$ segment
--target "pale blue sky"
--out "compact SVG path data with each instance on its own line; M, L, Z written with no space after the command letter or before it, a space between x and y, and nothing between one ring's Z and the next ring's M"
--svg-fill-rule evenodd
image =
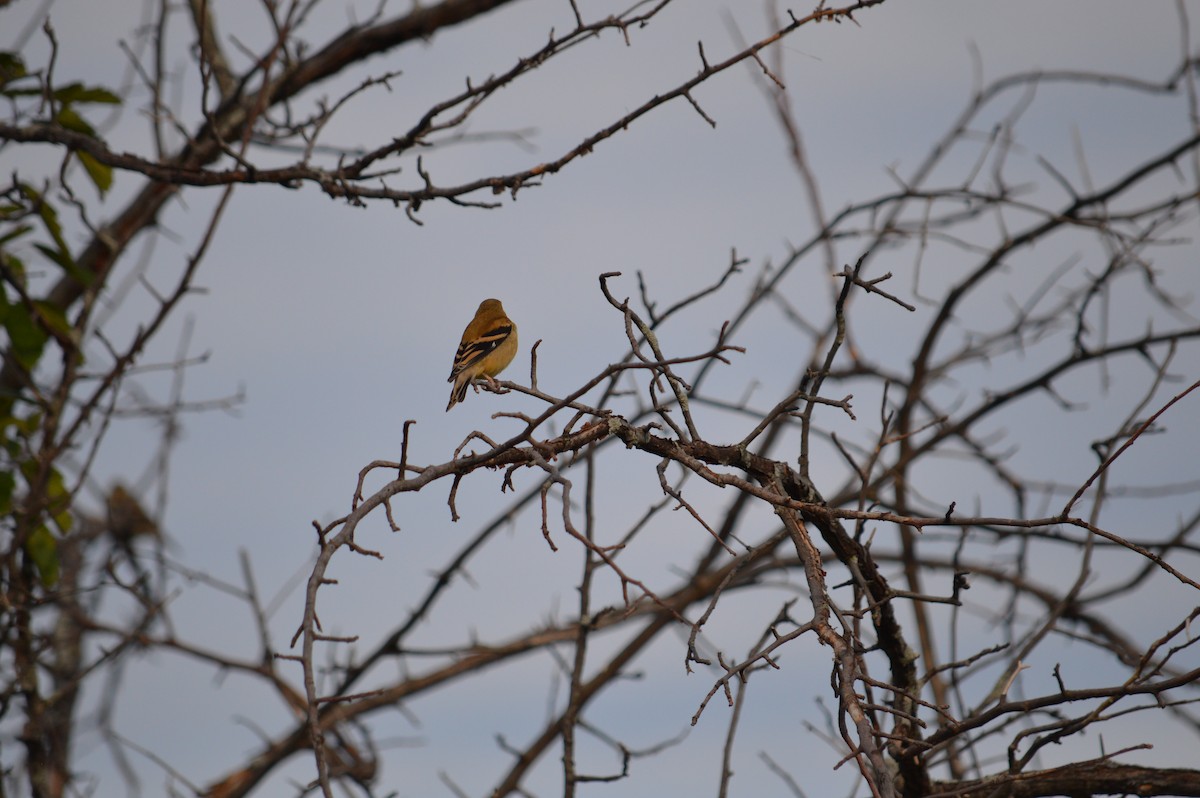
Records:
M812 234L811 216L776 123L748 71L736 68L695 91L715 130L682 101L662 108L493 212L428 203L417 227L388 203L353 209L307 186L296 192L254 185L237 190L197 280L205 292L188 300L146 359L171 360L186 316L195 320L191 351L212 356L187 374L187 395L195 401L246 393L236 412L189 416L174 456L165 526L180 561L230 581L238 581L237 549L250 553L264 595L276 594L313 553L312 519L330 520L346 513L359 469L374 459L398 459L403 420L415 419L410 462L441 463L472 428L507 434L514 422L488 419L497 409L535 411L532 400L479 394L447 415L445 376L461 330L482 297L499 296L520 328L523 350L505 377L528 381L528 347L539 338L539 382L546 391L566 393L625 351L620 320L596 289L599 272L624 271L616 293L634 296L638 269L665 303L721 273L733 247L751 262L726 290L663 332L663 343L681 353L702 348L750 289L756 273ZM1176 3L891 0L845 24L809 26L783 42L784 74L828 212L895 187L889 169L907 175L969 99L976 47L986 79L1033 69L1103 70L1163 81L1180 58ZM712 63L735 51L728 17L751 39L766 30L763 3L696 0L674 5L646 30L630 30L631 46L611 31L494 98L474 120L471 132L532 128L532 152L507 142L450 147L425 157L434 179L447 183L554 159L592 132L697 71L699 39ZM492 739L497 731L519 746L536 731L550 695L554 665L543 659L414 704L420 730L398 712L382 723L381 737L422 737L426 746L388 751L380 794L448 795L437 774L443 768L471 795L486 791L509 761ZM463 483L459 525L449 522L444 485L398 503L403 534L391 537L381 519L360 529L359 542L386 553L383 564L340 555L333 572L343 583L323 595L322 617L330 632L362 635L364 651L399 619L461 542L502 507L498 476L487 474ZM240 677L222 681L176 656L156 654L134 668L127 685L143 698L121 709L121 729L203 785L257 747L257 732L236 717L276 732L291 722L280 702ZM399 68L403 76L349 106L328 132L329 143L367 147L403 130L432 100L506 66L572 20L566 0L529 0L367 64L372 73ZM1013 169L1059 194L1035 163L1043 155L1077 181L1076 135L1094 181L1103 183L1190 130L1184 102L1092 89L1046 87L1025 116ZM532 516L524 516L471 570L481 587L452 595L422 632L426 643L461 643L472 629L497 637L572 609L579 552L549 553ZM820 722L813 697L829 701L824 651L796 645L783 672L761 675L761 703L750 702L740 737L736 792L780 794L780 784L757 760L760 749L805 775L809 795L845 794L847 769L829 773L834 757L798 721ZM649 745L682 731L711 682L706 673L683 677L683 642L644 659L645 681L622 686L596 714L635 745ZM56 77L115 85L126 70L117 42L138 22L142 2L61 0L49 9L61 45ZM1143 374L1128 389L1100 398L1093 382L1073 386L1094 412L1021 437L1015 462L1069 483L1087 477L1087 444L1129 411ZM716 780L726 712L719 699L686 741L657 759L637 763L625 795L706 795ZM173 607L178 628L209 645L255 655L253 630L243 608L200 587L188 587ZM778 371L779 351L767 315L737 342L750 350L708 387L734 398L755 378L764 405L794 376L796 363ZM147 278L167 284L192 248L216 194L190 190L166 211ZM859 327L860 343L878 361L910 359L927 307L912 317L883 302ZM116 424L96 465L97 482L143 474L159 430L149 422ZM1146 440L1126 474L1139 483L1196 477L1194 450L1176 440ZM604 510L617 530L658 493L651 461L630 461L601 475L627 498ZM777 609L777 601L736 612L736 596L709 630L722 649L741 653ZM644 547L644 573L666 573L677 547L702 545L704 532L680 517ZM828 305L828 281L815 257L784 288L795 307L818 314ZM216 2L221 34L261 47L261 21L247 4ZM1163 252L1164 283L1193 297L1200 289L1193 250ZM925 489L932 501L975 500L978 476L949 468ZM280 648L300 621L302 597L293 590L272 619ZM144 143L145 121L131 113L108 135L115 151ZM109 322L114 336L136 323L148 297L137 287ZM307 37L318 47L331 27L353 16L345 3L328 6ZM910 298L912 253L874 263L899 275L892 290ZM1031 261L1014 266L1011 292L1028 294L1045 273ZM560 766L551 756L529 784L541 796L558 790ZM111 765L92 739L80 745L81 765L113 779ZM744 421L702 411L716 439L744 435ZM27 1L0 12L0 30L16 31L40 4ZM931 285L962 267L932 255L922 279ZM1014 361L979 371L980 385L994 384L1022 365ZM149 795L165 782L155 766L134 758ZM971 308L973 323L1003 323L1004 306ZM167 399L167 376L137 379L153 398ZM364 77L357 70L316 93L331 98ZM869 440L876 408L862 404L869 428L827 420ZM1169 738L1141 761L1174 761ZM139 181L118 174L113 208ZM1195 379L1200 359L1185 353L1178 370ZM826 490L841 485L845 468L833 460ZM280 773L261 794L291 794ZM306 759L286 769L298 781L312 776ZM594 772L613 768L611 755L587 760ZM727 497L699 496L698 504L716 511ZM1037 250L1051 267L1070 252ZM613 4L579 2L588 18ZM1195 601L1164 585L1163 601ZM848 241L837 256L851 262L859 245ZM27 167L0 151L0 169ZM1178 235L1195 236L1194 217ZM1195 401L1176 420L1194 417Z

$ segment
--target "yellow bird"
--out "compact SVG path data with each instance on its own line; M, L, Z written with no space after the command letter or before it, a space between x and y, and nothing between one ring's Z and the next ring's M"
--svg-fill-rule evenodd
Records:
M474 317L464 331L456 354L448 381L454 383L446 411L465 398L467 387L479 377L491 378L495 376L510 364L518 350L517 326L507 317L500 301L496 299L486 299L480 305Z

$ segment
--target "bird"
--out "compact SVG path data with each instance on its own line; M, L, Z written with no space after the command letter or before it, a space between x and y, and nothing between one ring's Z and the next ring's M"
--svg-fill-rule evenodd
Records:
M473 318L464 331L447 381L453 383L447 410L465 399L466 389L476 379L482 377L490 380L510 364L518 350L517 327L507 316L500 300L489 298L481 303Z
M143 536L161 538L161 532L157 524L151 519L138 501L122 483L114 484L106 500L107 510L108 531L117 542L127 545L136 537Z

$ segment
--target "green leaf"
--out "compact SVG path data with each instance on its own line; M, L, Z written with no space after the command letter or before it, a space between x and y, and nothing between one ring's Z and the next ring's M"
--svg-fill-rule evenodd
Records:
M49 203L44 201L36 190L22 183L21 187L26 196L33 202L54 243L53 247L36 243L36 248L51 261L59 265L84 286L88 286L93 281L93 275L78 268L63 235L62 229L56 209Z
M27 71L25 65L19 54L8 51L0 51L0 87L5 86L8 82L27 76Z
M7 280L21 285L25 285L26 275L25 264L22 260L0 248L0 262L5 270L6 281L0 283L0 328L3 324L8 305L8 293Z
M121 98L109 90L99 87L89 87L79 83L73 83L56 89L53 93L54 98L65 104L80 103L121 104Z
M13 461L21 455L21 445L19 441L15 439L7 437L3 439L3 447ZM0 422L5 426L17 421L16 417L12 416L5 416Z
M64 478L59 470L52 467L44 486L45 510L63 535L70 533L74 520L70 510L71 495L66 486ZM20 462L19 468L27 484L32 487L38 476L38 465L33 459L25 459Z
M35 565L42 583L46 587L51 587L57 582L59 574L59 559L57 547L57 541L54 536L45 525L39 525L25 541L25 551Z
M19 237L29 232L33 229L31 225L24 224L20 224L13 227L10 231L0 235L0 246ZM4 212L0 209L0 213Z
M71 515L71 494L67 492L67 487L64 483L62 473L55 467L50 472L50 480L46 486L46 496L49 500L50 516L58 530L65 535L71 534L71 529L75 524L75 517Z
M69 510L65 510L56 514L52 517L55 524L63 535L69 535L73 527L73 516Z
M35 244L34 247L51 262L61 267L71 276L85 286L89 285L93 278L91 274L79 268L70 253L55 248L44 244Z
M11 98L20 97L41 97L43 94L42 88L37 87L26 89L6 89L0 91L0 95Z
M72 341L76 338L74 329L67 319L62 309L46 301L34 300L34 306L42 323L49 327L53 332L57 333L67 341Z
M27 184L21 184L22 192L34 203L43 222L58 248L63 251L69 252L62 231L57 212L53 205L43 199L42 195L35 189Z
M12 497L15 487L15 474L10 470L0 471L0 515L6 516L12 512Z
M76 155L94 184L102 196L107 193L112 184L113 178L113 169L109 166L100 162L88 153L77 150Z
M95 136L95 130L71 105L63 105L58 110L53 120L66 129L85 134L91 136Z
M20 434L27 439L32 438L41 426L42 414L40 411L34 411L24 418L17 418L15 427ZM28 477L30 472L25 466L31 465L28 461L22 465L22 472Z
M63 474L56 468L51 467L44 488L45 510L63 534L68 534L73 526L73 517L70 512L71 495L67 488ZM40 468L33 459L24 459L19 464L19 469L26 482L32 490Z
M23 304L9 304L4 313L4 327L9 336L12 351L19 364L31 372L40 358L48 337L46 332L39 327Z
M47 259L69 271L74 265L68 253L65 253L50 245L38 243L34 245L35 249L42 253Z

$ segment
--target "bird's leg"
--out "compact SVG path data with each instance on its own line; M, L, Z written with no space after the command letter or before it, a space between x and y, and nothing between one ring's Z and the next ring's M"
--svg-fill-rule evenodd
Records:
M483 374L472 380L471 384L475 393L478 394L482 385L486 385L491 392L500 393L500 388L497 382L489 375Z

